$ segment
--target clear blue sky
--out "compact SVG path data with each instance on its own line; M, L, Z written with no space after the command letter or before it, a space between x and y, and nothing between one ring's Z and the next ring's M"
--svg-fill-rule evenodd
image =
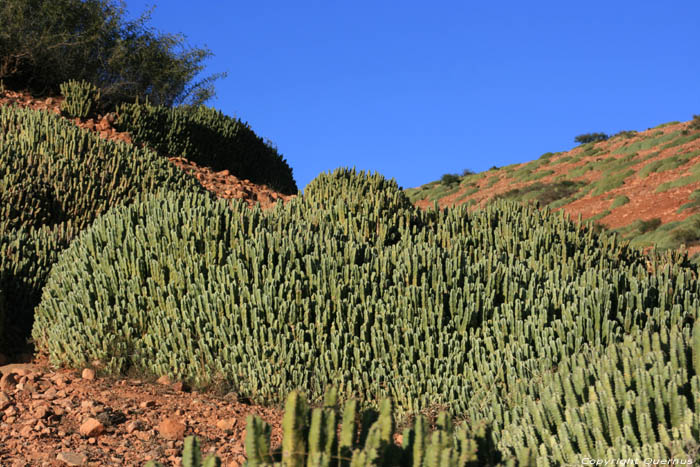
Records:
M532 160L545 152L572 149L574 137L580 133L646 129L673 120L685 121L700 113L700 0L646 1L503 1L499 2L439 1L243 1L126 0L131 18L156 5L150 25L163 32L184 33L192 46L207 46L215 56L207 61L207 74L226 71L229 77L217 82L217 97L208 104L250 123L256 133L274 142L293 169L300 190L319 173L344 165L379 172L408 189L468 168L475 171Z

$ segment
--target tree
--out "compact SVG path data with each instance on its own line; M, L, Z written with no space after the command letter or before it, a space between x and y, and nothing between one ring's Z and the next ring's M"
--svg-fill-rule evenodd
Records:
M575 137L575 142L582 144L607 140L610 137L604 133L588 133L586 134L582 134Z
M119 102L132 102L137 98L159 105L202 104L214 96L213 82L226 74L219 73L194 81L204 67L202 63L213 54L207 49L184 47L185 37L180 34L163 34L147 26L151 12L146 12L133 22L124 20L126 10L123 0L3 0L0 4L0 77L9 88L26 89L37 95L57 94L61 83L72 79L89 81L101 88L104 104L110 107Z

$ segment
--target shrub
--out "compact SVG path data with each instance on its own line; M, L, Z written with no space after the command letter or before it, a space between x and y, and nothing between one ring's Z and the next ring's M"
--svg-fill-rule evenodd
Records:
M687 246L696 243L700 238L700 217L696 216L688 218L684 221L681 227L674 229L671 233L672 240L678 244L684 244Z
M202 104L214 95L213 82L224 74L211 75L198 81L193 80L204 70L203 61L212 55L208 49L186 47L186 37L178 34L163 34L146 25L151 16L147 13L132 21L126 20L126 10L123 2L111 0L32 0L4 0L0 5L0 76L11 89L26 87L34 94L58 93L60 84L72 79L88 81L102 90L103 104L110 106L123 101L133 102L137 98L144 100L147 96L152 103L167 106L183 103Z
M700 115L694 115L692 120L689 125L689 128L695 130L700 130Z
M298 190L291 168L275 148L254 133L248 124L228 116L212 108L202 106L169 108L144 104L124 104L118 107L115 126L122 131L128 131L135 143L145 145L162 155L182 156L200 165L210 167L215 170L228 170L240 179L248 179L254 183L267 185L285 194L296 194Z
M100 97L100 92L97 87L85 81L80 82L72 80L60 85L61 94L65 97L61 105L61 110L68 116L72 118L86 118L92 115L97 108Z
M448 186L456 184L460 182L460 178L459 175L455 174L444 174L441 178L441 183Z
M639 219L634 223L634 227L640 234L644 234L656 230L661 224L661 218L650 218L652 219L645 220Z
M585 133L587 134L582 134L575 137L574 141L578 143L583 144L598 142L606 140L610 137L604 133Z
M633 130L623 130L613 135L612 138L619 137L623 138L628 139L632 138L638 134L638 132Z
M467 168L462 171L462 177L465 177L470 175L474 175L476 173L472 170Z
M610 209L614 209L618 207L620 207L628 203L629 203L630 199L626 196L622 195L618 195L614 200L610 208Z

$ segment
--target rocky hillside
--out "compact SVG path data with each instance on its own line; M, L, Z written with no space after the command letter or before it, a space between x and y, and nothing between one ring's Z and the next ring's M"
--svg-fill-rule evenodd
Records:
M629 131L621 132L602 142L584 144L566 152L546 153L534 161L497 168L476 174L446 175L440 180L406 191L410 199L420 207L427 208L437 202L440 207L463 204L480 208L499 198L534 202L567 212L574 219L592 220L604 227L618 232L635 245L652 246L663 249L686 245L691 254L700 251L700 131L700 117L688 122L671 122L643 131Z

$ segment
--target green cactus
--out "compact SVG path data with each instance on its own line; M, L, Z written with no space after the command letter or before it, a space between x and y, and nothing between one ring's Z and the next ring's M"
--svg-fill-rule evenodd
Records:
M267 185L285 194L296 194L298 190L292 174L292 170L286 161L273 145L256 135L248 124L238 119L227 116L217 110L203 106L191 107L187 106L173 107L155 106L147 104L131 104L125 103L117 107L117 119L114 125L121 131L128 131L135 143L148 146L162 155L186 157L202 166L210 167L216 171L227 170L241 179L248 179L254 183Z
M90 83L83 81L71 80L60 85L60 91L64 98L61 104L61 110L70 117L75 118L86 118L92 115L96 110L99 104L100 96L100 91L98 87Z
M221 460L215 455L211 455L202 462L201 449L199 443L196 437L190 436L184 439L184 447L181 460L182 464L182 467L221 467ZM154 461L150 461L145 464L145 467L164 467L163 464Z

